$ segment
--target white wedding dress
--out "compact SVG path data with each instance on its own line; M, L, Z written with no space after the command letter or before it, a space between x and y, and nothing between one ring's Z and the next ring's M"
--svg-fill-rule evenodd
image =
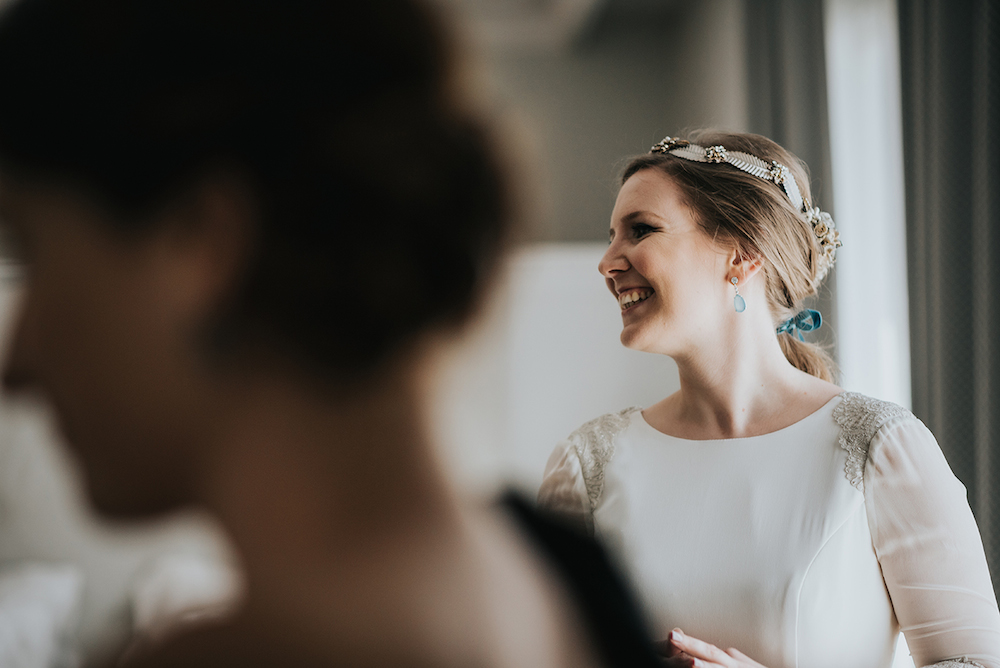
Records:
M588 422L554 450L539 493L539 504L574 516L586 523L622 563L650 617L656 637L664 639L673 627L723 648L735 647L769 668L889 668L900 628L918 667L951 660L1000 668L1000 617L979 533L967 501L965 488L953 475L933 435L905 408L846 392L801 421L771 434L737 439L693 441L668 436L652 428L635 407Z

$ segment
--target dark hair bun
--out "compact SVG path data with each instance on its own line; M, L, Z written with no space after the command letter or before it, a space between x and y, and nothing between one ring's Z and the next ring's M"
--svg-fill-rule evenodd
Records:
M68 179L91 187L117 214L118 225L132 229L148 225L153 211L211 166L232 166L251 183L263 213L259 247L230 312L221 315L217 339L237 344L242 337L263 337L309 364L336 374L365 372L428 326L464 316L495 259L506 219L503 182L482 127L454 104L450 81L448 46L434 15L408 0L368 0L358 3L293 0L20 0L0 17L0 160L5 168L44 179Z

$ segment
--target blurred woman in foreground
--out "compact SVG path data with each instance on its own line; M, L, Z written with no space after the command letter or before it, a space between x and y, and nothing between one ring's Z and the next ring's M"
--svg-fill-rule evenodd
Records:
M8 390L39 390L52 402L86 472L93 501L109 517L143 517L197 502L218 514L241 552L247 577L246 603L235 619L185 634L141 659L152 665L576 666L641 664L651 658L638 632L594 635L596 614L577 607L587 597L538 550L540 521L529 513L465 508L444 476L426 434L424 398L438 349L468 317L491 274L504 238L507 210L500 174L483 134L453 88L444 41L429 14L407 0L349 3L299 0L24 0L8 8L0 23L0 213L24 258L25 293L3 376Z

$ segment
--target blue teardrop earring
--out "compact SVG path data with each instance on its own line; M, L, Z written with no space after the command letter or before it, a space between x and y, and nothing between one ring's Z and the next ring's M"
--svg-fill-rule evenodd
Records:
M734 287L736 293L734 299L734 307L736 312L739 313L746 311L746 303L743 297L739 294L738 285L739 279L735 276L730 279Z

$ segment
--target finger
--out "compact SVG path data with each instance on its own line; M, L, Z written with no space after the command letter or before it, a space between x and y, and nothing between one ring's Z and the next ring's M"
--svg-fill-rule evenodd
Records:
M733 657L712 644L706 642L683 634L678 628L670 633L670 639L674 644L685 652L696 658L726 666L733 664Z
M661 665L665 668L694 668L696 660L688 655L678 655L673 657L663 659Z
M750 666L760 666L763 668L763 666L751 658L740 651L734 648L729 648L727 651L728 654L733 657Z
M696 658L692 658L692 668L726 668L726 666L722 666L721 664L711 661Z
M654 642L654 646L660 657L669 658L682 653L682 652L669 638Z

